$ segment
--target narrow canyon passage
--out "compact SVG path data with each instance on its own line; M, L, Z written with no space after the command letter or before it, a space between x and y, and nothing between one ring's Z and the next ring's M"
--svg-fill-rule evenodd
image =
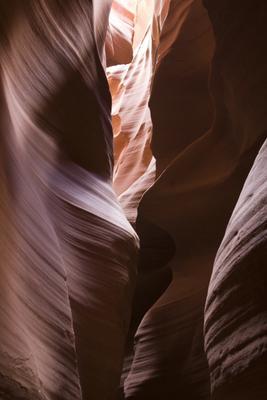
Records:
M267 52L267 3L262 0L23 0L0 0L0 368L0 400L264 400L267 396L266 372L267 362L267 274L265 266L267 257Z

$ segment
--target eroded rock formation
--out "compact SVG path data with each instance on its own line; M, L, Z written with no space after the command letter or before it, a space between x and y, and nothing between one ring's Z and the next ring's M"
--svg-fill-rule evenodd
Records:
M266 274L264 268L266 253L266 142L267 58L265 53L267 5L261 0L212 0L50 0L4 1L0 2L0 155L0 252L0 398L4 400L113 400L117 399L146 400L150 399L235 400L266 399L267 389L264 378L266 366Z
M101 61L111 1L45 1L14 2L9 25L1 23L1 212L0 369L0 399L50 400L55 399L70 400L115 398L119 381L136 272L135 261L138 242L137 237L124 215L112 188L112 175L113 153L110 111L111 101L104 69ZM8 11L9 2L1 2L1 14Z
M210 381L208 365L203 345L203 319L207 290L215 256L234 206L254 160L266 135L265 122L265 85L257 91L258 81L265 82L263 74L265 59L262 38L267 37L263 25L265 6L259 3L255 9L251 1L240 4L234 6L227 2L174 2L165 3L167 8L163 25L159 33L157 45L156 70L150 102L153 123L152 152L156 159L157 182L144 194L138 213L137 228L141 241L138 284L135 297L132 328L135 333L134 353L127 356L125 367L124 390L127 399L157 399L179 397L197 399L210 397ZM213 342L211 329L208 354L212 354L211 366L216 362L216 372L211 377L213 397L217 396L216 373L220 375L220 358L212 347ZM260 23L254 35L244 27L252 8ZM231 398L253 395L253 378L250 382L250 395L240 385ZM229 383L230 388L222 398L228 398L233 388ZM216 313L210 324L216 324L219 317ZM226 372L225 387L232 373ZM253 359L244 357L247 364ZM234 368L228 360L230 372ZM245 284L240 277L239 286ZM259 326L264 326L260 317ZM258 71L258 79L253 71ZM251 102L253 94L257 97ZM218 310L224 306L219 303Z
M205 315L205 341L210 370L213 399L264 399L267 394L265 379L266 359L266 295L265 291L266 279L265 263L267 247L266 242L266 141L256 159L231 217L223 240L216 257L208 293ZM233 146L240 160L236 167L245 175L261 144L266 139L267 125L266 103L267 93L267 84L266 77L267 59L265 51L267 5L263 2L242 1L242 13L240 13L241 3L220 2L216 5L207 1L217 40L217 69L220 73L223 84L225 102L231 124L228 129L234 140ZM252 14L254 19L253 27L248 23Z

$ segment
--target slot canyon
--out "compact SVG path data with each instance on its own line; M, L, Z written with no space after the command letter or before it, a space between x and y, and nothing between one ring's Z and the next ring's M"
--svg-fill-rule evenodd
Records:
M267 400L267 2L263 0L0 0L0 382L0 400Z

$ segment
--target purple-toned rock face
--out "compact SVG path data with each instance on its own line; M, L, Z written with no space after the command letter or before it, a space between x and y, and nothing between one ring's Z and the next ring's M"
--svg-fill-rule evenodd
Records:
M62 400L101 399L114 398L119 384L125 339L127 333L136 273L137 236L125 218L112 187L112 132L110 112L111 100L104 69L100 61L108 19L110 2L98 1L45 1L19 2L15 9L12 24L1 27L4 39L1 48L1 228L0 353L0 399ZM5 11L8 1L0 6Z
M267 364L267 307L266 294L267 222L267 145L267 54L267 2L259 0L0 0L0 396L0 400L260 400L267 399L266 368Z
M250 172L230 220L223 240L217 254L209 288L205 313L205 346L209 362L212 388L215 399L250 399L254 398L264 399L266 395L266 382L265 378L267 357L267 319L266 280L265 262L267 255L267 174L266 170L267 154L267 143L265 142L260 151Z

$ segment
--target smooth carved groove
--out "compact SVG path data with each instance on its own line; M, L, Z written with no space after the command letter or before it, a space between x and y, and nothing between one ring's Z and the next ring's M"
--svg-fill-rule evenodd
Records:
M0 396L0 400L266 400L267 327L266 274L267 242L267 73L267 1L261 0L0 0Z
M137 236L125 218L112 187L112 171L113 157L111 116L111 100L101 56L105 42L100 40L106 33L111 2L103 1L56 2L40 0L14 3L13 23L0 27L8 41L1 44L1 151L5 156L1 161L1 235L0 332L1 340L0 353L1 399L68 400L95 400L115 398L120 379L125 340L127 335L136 275ZM1 2L1 11L9 8L8 2Z

